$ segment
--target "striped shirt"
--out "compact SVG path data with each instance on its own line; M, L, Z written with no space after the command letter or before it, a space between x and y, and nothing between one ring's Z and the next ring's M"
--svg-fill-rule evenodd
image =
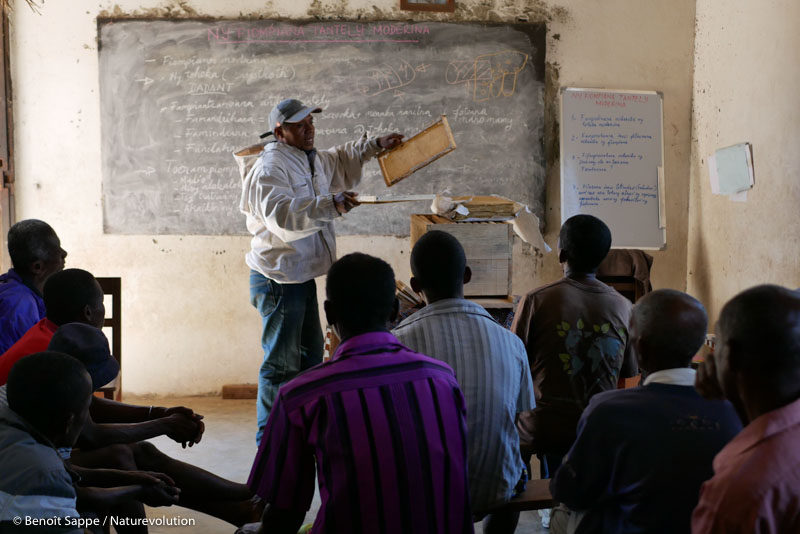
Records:
M330 361L308 370L283 386L272 410L248 482L252 490L276 508L307 512L314 493L315 462L322 503L311 534L376 532L385 533L444 534L473 532L466 474L466 428L464 400L451 369L444 363L406 349L389 332L372 332L344 340Z
M481 306L464 299L444 299L430 304L403 321L393 332L402 343L414 349L444 361L453 368L466 400L467 408L469 485L473 510L480 513L509 500L522 473L523 466L515 422L517 413L532 409L535 405L533 387L524 345L518 337L498 324Z

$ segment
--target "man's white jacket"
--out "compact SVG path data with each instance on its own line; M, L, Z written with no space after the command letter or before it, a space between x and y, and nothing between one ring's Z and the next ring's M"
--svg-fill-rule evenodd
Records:
M246 225L253 237L250 251L246 256L246 263L250 268L279 283L302 283L326 273L337 257L333 221L338 215L333 199L334 194L354 188L361 180L363 163L380 152L377 138L365 138L318 152L315 157L313 176L306 152L281 142L273 142L244 149L234 154L243 179L239 210L246 215Z

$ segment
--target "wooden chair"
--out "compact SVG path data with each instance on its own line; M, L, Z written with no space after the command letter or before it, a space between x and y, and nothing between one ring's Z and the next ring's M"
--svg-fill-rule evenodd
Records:
M613 288L633 303L643 296L633 276L611 276L597 275L597 279L609 286Z
M612 249L597 270L597 279L615 289L633 303L653 289L650 281L650 272L653 261L653 257L640 250L632 249Z
M110 310L110 316L108 316L109 308L106 308L106 317L104 321L103 328L107 328L111 329L111 352L120 365L120 372L115 380L104 386L98 391L102 393L104 398L120 401L122 396L121 391L121 374L122 370L121 351L121 277L95 277L103 291L104 295L110 295L112 299Z

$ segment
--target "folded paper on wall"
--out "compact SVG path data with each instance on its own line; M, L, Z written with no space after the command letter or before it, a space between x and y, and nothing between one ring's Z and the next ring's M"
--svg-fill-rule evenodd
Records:
M754 176L752 150L750 143L741 143L736 145L718 149L713 155L708 157L709 174L711 189L714 194L728 195L732 201L745 201L747 191L754 186Z

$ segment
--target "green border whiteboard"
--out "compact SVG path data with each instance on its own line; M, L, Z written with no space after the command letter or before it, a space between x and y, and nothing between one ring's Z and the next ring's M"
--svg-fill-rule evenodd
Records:
M663 99L659 92L577 88L561 88L561 211L562 223L571 216L581 213L593 215L603 220L611 229L614 248L663 249L666 244L666 237L664 201Z

